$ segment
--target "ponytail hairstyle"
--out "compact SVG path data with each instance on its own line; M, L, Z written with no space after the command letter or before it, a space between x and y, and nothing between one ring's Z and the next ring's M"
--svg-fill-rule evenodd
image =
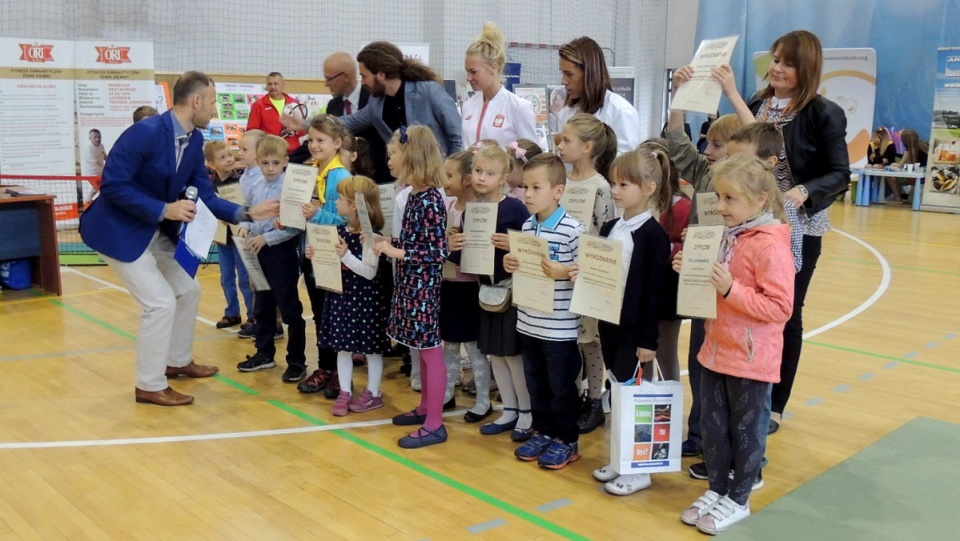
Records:
M577 113L566 123L565 128L569 126L583 143L593 143L593 149L591 156L594 168L605 178L609 178L609 168L617 153L617 138L611 127L601 121L591 114Z
M447 157L447 161L456 164L458 172L461 176L461 179L470 179L472 174L472 170L474 155L472 151L468 150L464 150Z
M494 22L487 22L484 26L482 34L472 43L468 47L466 51L466 56L475 55L479 55L485 65L489 67L498 75L502 76L507 57L507 53L505 43L505 38Z
M384 226L385 221L380 202L379 189L374 181L368 177L359 175L346 178L339 183L337 187L338 195L348 201L356 204L358 194L364 198L368 211L372 228L376 231L381 231Z
M521 139L511 143L504 149L507 153L510 159L513 168L523 168L524 164L537 155L543 152L542 148L535 142L528 139Z
M357 55L357 61L365 66L372 74L384 73L385 77L392 80L399 79L412 82L423 81L433 81L443 84L442 78L433 70L419 61L414 59L405 57L399 48L394 44L384 41L376 41L366 45Z
M722 178L752 201L756 201L761 193L766 194L767 202L764 210L771 212L782 224L789 224L784 208L782 195L773 172L773 168L769 163L758 158L744 155L734 155L716 164L713 174L715 181Z
M642 144L635 149L620 155L613 162L610 168L611 178L621 181L630 182L644 188L645 184L652 183L657 187L651 197L652 205L662 213L664 204L669 208L672 195L665 200L664 193L668 191L664 186L668 181L670 169L670 160L666 153L661 149L649 144Z
M422 186L441 188L445 185L446 176L439 144L431 129L422 125L407 127L403 125L395 132L388 145L393 145L396 150L402 153L402 157L399 176L404 181L415 187Z
M348 132L344 134L342 149L348 152L356 153L357 157L353 162L350 169L352 174L359 176L373 177L375 169L372 160L368 141L364 137L352 135Z
M669 155L667 148L668 142L661 138L651 138L641 144L639 148L644 149L657 154L657 159L661 166L662 179L658 193L656 205L661 215L665 229L670 230L674 227L673 202L674 195L678 195L683 198L689 197L681 191L679 172Z

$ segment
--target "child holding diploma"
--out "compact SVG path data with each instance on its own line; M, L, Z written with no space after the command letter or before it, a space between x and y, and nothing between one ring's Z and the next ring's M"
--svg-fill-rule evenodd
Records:
M442 266L447 256L446 229L446 211L441 190L445 180L440 147L432 131L424 126L407 127L402 125L389 144L395 148L390 161L401 177L410 184L411 190L403 211L402 227L393 232L399 236L389 239L377 236L375 248L377 255L385 255L396 260L396 278L387 332L394 340L420 352L423 385L420 405L411 411L394 417L393 424L400 426L423 425L420 429L398 440L399 447L413 449L442 443L447 440L447 432L442 422L443 397L446 375L439 328L440 286L442 279Z
M447 370L447 383L445 395L445 402L453 398L455 380L461 369L459 363L461 346L465 349L471 364L477 396L474 406L463 416L467 423L476 423L488 417L493 412L489 397L491 377L490 360L479 349L477 343L480 325L479 286L476 275L463 273L457 264L448 260L445 264L444 280L441 285L440 330L444 345L444 354ZM446 182L444 190L448 198L452 198L448 205L448 235L461 232L466 203L476 198L471 186L473 155L471 151L461 151L449 157L445 162Z
M305 325L302 316L302 306L298 294L298 238L299 230L275 227L275 219L240 223L239 236L244 237L246 250L256 255L271 290L255 292L255 316L258 322L273 322L278 307L289 330L286 359L288 366L281 379L289 383L300 381L306 373L305 345ZM284 139L270 135L262 138L255 149L261 175L253 178L251 183L242 186L246 205L252 206L273 198L279 198L282 191L284 171L288 161L287 155L288 145ZM275 367L274 357L276 350L274 339L275 330L272 326L259 324L255 334L256 353L237 365L240 372L252 372Z
M669 158L662 149L642 146L618 157L611 166L612 190L614 202L623 213L621 218L605 223L600 232L601 236L621 241L625 282L619 325L599 321L599 330L604 362L618 383L626 381L634 376L638 362L643 363L645 374L651 371L649 364L655 357L657 350L662 289L670 252L670 240L663 228L652 216L651 203L659 201L669 174ZM605 483L604 490L613 495L628 495L651 486L650 474L631 474L618 476L610 464L593 471L594 479Z
M387 319L387 303L384 298L389 278L388 265L378 260L369 265L362 262L363 246L360 239L361 229L357 208L357 198L362 197L366 204L374 231L379 233L384 223L377 186L369 177L356 176L345 179L338 184L337 212L347 220L347 224L338 226L339 242L336 249L341 261L343 293L327 292L324 304L319 346L337 352L337 372L340 390L332 409L333 416L345 416L349 412L364 412L382 407L381 384L383 369L383 354L391 347L386 333ZM369 371L367 389L360 395L352 393L353 354L365 354ZM306 249L307 259L313 258L313 247L308 245Z
M488 436L511 431L514 441L526 441L532 433L531 406L517 332L517 308L511 304L505 311L498 313L481 310L478 346L481 352L489 357L504 407L503 413L495 421L482 425L479 432ZM506 152L498 147L486 146L478 151L474 159L472 185L478 201L498 203L495 232L492 238L494 249L494 276L478 276L481 283L490 285L499 283L510 277L503 266L503 258L510 249L507 230L520 230L529 215L527 208L521 201L504 195L504 188L510 173L510 161ZM466 242L466 235L459 233L450 235L452 253L450 259L456 263L461 261L461 252Z
M574 204L568 203L567 210L581 221L589 234L596 235L605 223L615 218L615 210L607 177L610 164L617 155L617 138L612 129L592 115L579 113L571 118L563 128L561 139L557 149L561 159L573 167L567 172L566 191L568 198L583 199L583 195L574 196L574 194L588 189L593 200L592 214L588 209L573 209ZM584 364L587 383L587 398L584 402L578 420L578 428L581 434L588 433L603 425L605 420L601 400L603 385L604 369L596 318L583 316L578 339L579 345Z
M533 411L533 436L515 451L515 456L522 461L536 461L541 468L558 470L579 459L577 419L580 405L578 380L582 363L577 344L580 316L570 312L573 285L569 277L570 266L577 259L580 235L584 232L584 226L566 212L559 202L563 195L566 172L562 161L554 154L541 154L528 161L524 169L525 204L532 215L523 223L522 232L544 238L548 243L549 257L542 260L541 269L546 278L552 281L552 314L526 307L519 308L517 330L520 334L524 368ZM504 268L511 273L520 269L520 259L512 253L504 258Z
M778 382L784 325L791 315L793 302L794 263L790 248L790 227L786 225L781 193L769 166L757 159L745 156L735 156L716 166L714 185L719 198L719 209L726 226L718 260L714 265L711 282L717 291L717 319L707 321L705 342L698 355L701 365L702 417L703 443L710 488L681 514L682 521L710 535L721 532L750 515L749 496L760 469L763 452L760 421L770 383ZM679 273L683 252L674 257L673 266Z

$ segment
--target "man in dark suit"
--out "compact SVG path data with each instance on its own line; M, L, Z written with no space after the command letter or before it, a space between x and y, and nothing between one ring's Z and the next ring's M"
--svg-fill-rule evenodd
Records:
M173 107L165 113L133 124L117 139L105 164L99 196L82 216L80 230L83 241L100 254L143 308L137 351L136 401L167 406L187 405L193 402L193 397L173 390L167 383L167 377L210 377L218 371L218 367L196 364L192 357L194 329L200 296L200 285L173 257L183 223L192 222L197 212L196 202L181 198L187 187L196 187L198 197L217 218L235 224L241 220L264 219L278 215L279 203L276 199L248 209L215 196L204 162L202 134L196 128L206 128L215 111L216 97L213 80L201 72L186 72L176 82L173 92Z
M323 67L325 82L334 98L327 105L326 113L339 117L353 114L366 107L370 96L369 89L359 83L357 65L351 56L344 52L336 52L327 57ZM368 142L372 161L375 170L374 179L379 185L394 182L386 165L386 151L385 144L380 136L374 128L370 127L357 131L354 135L362 137Z

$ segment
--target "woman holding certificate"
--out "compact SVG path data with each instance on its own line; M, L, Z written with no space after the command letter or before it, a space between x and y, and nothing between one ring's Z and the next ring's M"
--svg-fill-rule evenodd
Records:
M639 115L636 109L626 100L612 91L612 86L602 50L598 43L589 37L580 37L562 46L559 50L559 65L566 94L565 107L558 112L558 129L562 130L567 121L579 112L591 114L611 127L616 134L618 142L617 149L619 154L632 150L643 141L640 129Z
M823 58L821 43L817 36L807 31L800 30L788 33L777 39L771 47L772 59L766 77L769 84L745 102L738 94L732 70L728 65L713 69L742 123L764 122L774 125L782 133L784 141L774 173L784 198L800 210L798 222L791 225L803 233L802 251L795 255L798 271L795 278L793 312L784 329L783 351L779 382L773 386L770 434L779 429L783 411L790 396L801 354L803 328L802 311L805 297L821 252L823 235L831 229L827 210L838 195L846 190L850 178L849 157L846 142L846 118L843 110L836 104L817 94Z
M485 138L495 140L502 147L521 139L537 140L535 115L532 102L515 95L504 87L501 80L507 57L504 36L493 22L487 22L484 26L483 33L467 48L465 62L467 81L476 93L464 102L462 108L462 137L464 148L472 147Z

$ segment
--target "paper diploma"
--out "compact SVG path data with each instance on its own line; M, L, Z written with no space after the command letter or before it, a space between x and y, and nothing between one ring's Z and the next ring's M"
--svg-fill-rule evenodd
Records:
M719 66L729 64L735 46L739 36L735 35L711 40L705 40L701 42L691 63L694 70L694 74L691 79L680 86L677 90L671 105L671 109L701 112L709 114L717 112L722 94L722 89L711 73L711 69Z
M290 227L303 230L306 223L306 219L303 214L302 206L311 201L311 197L317 186L318 168L295 164L291 164L287 166L282 188L280 212L280 223L285 227Z
M257 256L246 249L245 239L239 236L232 236L233 240L238 249L238 252L244 265L248 272L251 288L256 291L269 291L271 288L262 270Z
M375 236L365 198L362 193L357 192L356 199L358 216L362 232L365 234L366 242L363 246L362 261L365 265L374 266L376 262L377 257L374 250Z
M549 259L549 250L548 241L544 238L516 231L508 231L511 254L519 258L520 264L519 270L513 273L512 288L512 300L513 304L547 313L554 313L554 280L544 274L542 267L543 258Z
M238 182L231 182L231 183L219 186L217 189L217 195L222 198L232 202L241 206L244 204L242 192ZM232 233L228 230L229 224L220 220L214 237L214 241L222 245L226 245L227 237ZM235 234L237 231L233 231Z
M704 226L723 226L724 222L718 208L719 199L716 193L708 193L699 193L695 194L695 198L697 213L697 225Z
M578 260L579 272L574 286L571 304L571 312L599 319L619 325L624 291L622 242L591 235L581 235L579 245L579 255Z
M390 238L393 234L392 228L393 222L393 217L396 205L396 198L395 183L378 185L381 208L384 218L384 225L382 233L384 237Z
M198 199L196 202L196 214L193 220L187 226L184 235L184 241L191 252L200 259L206 259L219 222L202 200Z
M461 272L474 274L487 275L494 275L494 262L495 248L492 241L492 236L496 231L496 226L498 210L498 203L486 202L470 202L466 204L466 208L463 218L463 232L466 236L466 243L462 251L461 262Z
M724 226L690 226L687 231L683 247L682 264L679 280L677 307L678 314L693 317L708 319L716 319L718 290L710 283L714 264L717 260L724 229Z
M595 203L597 195L597 190L595 186L589 185L568 185L566 190L561 198L560 203L568 213L579 221L585 228L588 232L592 227Z
M339 241L339 236L336 226L328 225L322 225L307 223L307 230L308 241L314 249L312 264L316 286L325 289L339 293L343 292L342 283L341 260L335 249Z

